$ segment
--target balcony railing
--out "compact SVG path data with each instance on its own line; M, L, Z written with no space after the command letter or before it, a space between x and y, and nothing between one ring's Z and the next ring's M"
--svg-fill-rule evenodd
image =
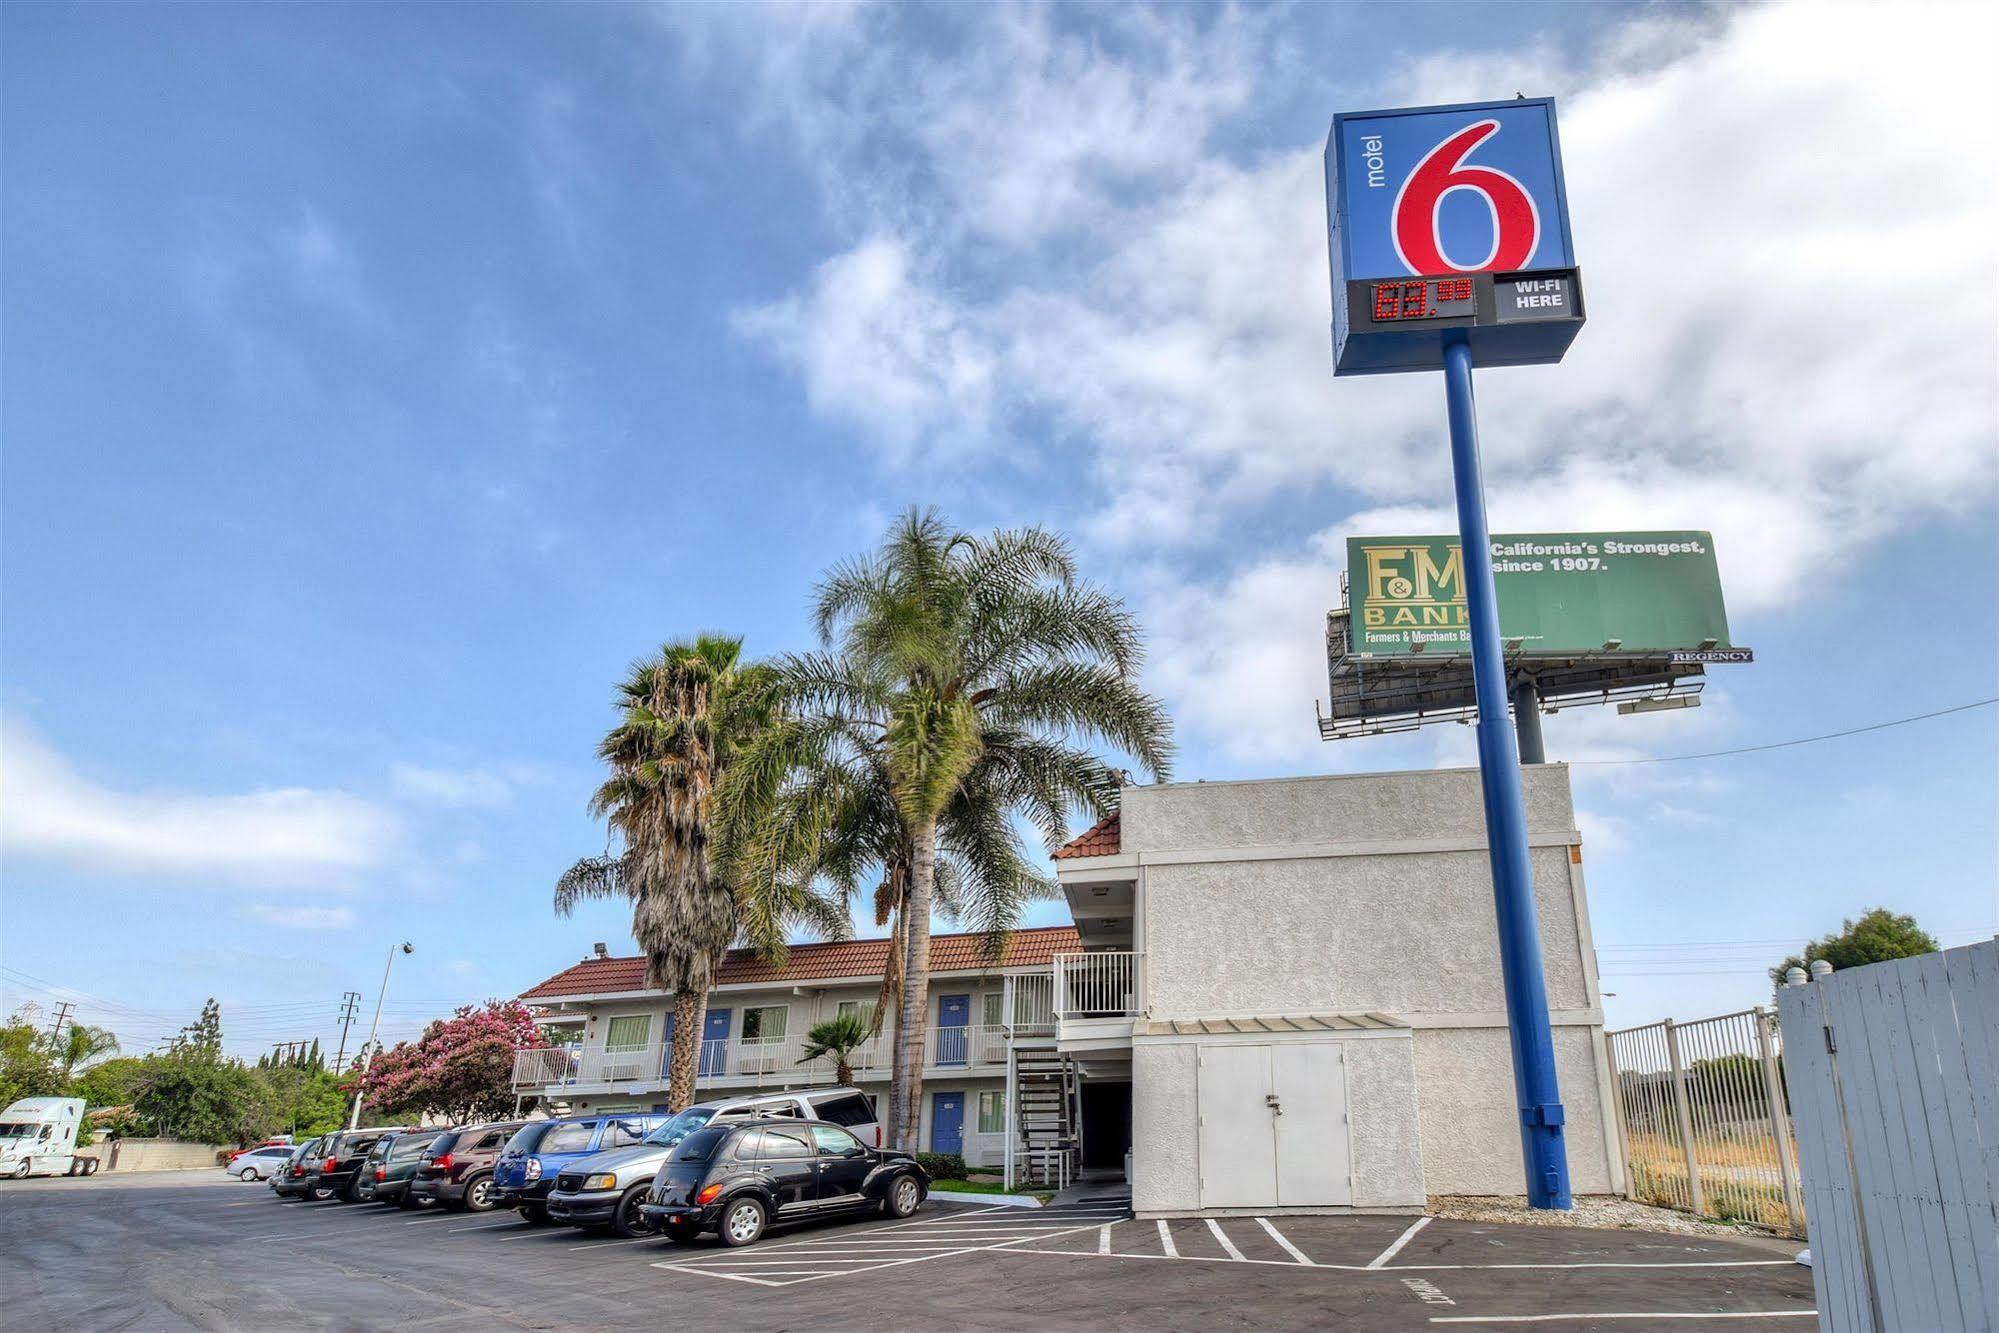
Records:
M1058 1020L1135 1016L1138 1012L1140 954L1129 951L1102 951L1056 955L1053 962L1055 1012Z
M513 1086L521 1090L579 1085L634 1084L664 1085L670 1048L658 1041L647 1044L593 1049L551 1048L515 1051ZM802 1063L804 1038L788 1036L776 1038L734 1038L705 1040L700 1047L698 1081L741 1078L794 1082L831 1081L836 1066L829 1056ZM998 1026L931 1028L926 1034L926 1065L935 1068L1000 1067L1006 1060L1007 1028ZM881 1033L853 1051L847 1063L858 1073L880 1073L892 1067L895 1049L892 1034Z

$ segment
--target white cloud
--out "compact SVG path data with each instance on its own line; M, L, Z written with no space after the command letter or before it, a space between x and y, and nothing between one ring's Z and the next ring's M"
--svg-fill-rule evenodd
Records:
M351 907L340 905L327 907L254 903L246 906L245 913L250 919L266 924L289 929L324 931L344 929L354 924L357 918Z
M230 794L213 794L157 789L121 789L89 779L24 724L9 717L4 722L4 812L0 814L0 837L9 855L39 857L96 870L208 882L222 880L269 888L297 884L336 884L387 862L402 842L402 829L395 816L370 801L340 790L289 787Z
M398 796L420 803L451 808L498 808L509 804L527 774L518 766L438 769L401 761L390 765L391 787Z
M843 59L906 69L908 91L884 102L874 80L793 87L789 122L821 116L832 171L890 179L892 189L837 195L867 238L826 260L804 288L738 321L799 372L816 412L855 427L896 461L931 446L1035 449L1096 485L1089 532L1152 568L1155 671L1185 725L1250 754L1289 752L1320 678L1318 617L1335 598L1339 537L1369 527L1452 527L1439 384L1429 375L1331 380L1320 143L1289 144L1253 157L1219 150L1217 126L1249 107L1244 92L1284 76L1283 57L1237 24L1151 16L1137 33L1080 45L1041 10L1010 11L949 57L899 50L878 13L839 30ZM1711 528L1737 616L1783 605L1887 536L1991 501L1999 474L1999 348L1989 304L1999 270L1999 141L1984 64L1999 35L1990 6L1928 7L1888 25L1869 7L1785 3L1626 24L1571 68L1537 45L1486 55L1443 53L1385 77L1377 100L1434 101L1530 90L1559 93L1568 181L1592 316L1565 365L1481 375L1481 428L1496 529L1635 527ZM1349 517L1291 550L1273 550L1254 525L1271 501L1319 486L1348 496ZM1124 143L1149 75L1172 142ZM1924 70L1922 96L1909 95L1908 70ZM917 134L908 107L936 113Z

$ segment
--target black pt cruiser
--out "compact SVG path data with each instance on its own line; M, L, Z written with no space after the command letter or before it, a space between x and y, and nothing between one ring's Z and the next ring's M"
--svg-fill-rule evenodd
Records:
M772 1223L868 1212L903 1218L915 1213L926 1197L931 1178L908 1153L871 1148L840 1127L822 1122L759 1121L707 1126L686 1136L661 1168L641 1213L670 1240L687 1244L704 1231L715 1230L727 1246L755 1243Z

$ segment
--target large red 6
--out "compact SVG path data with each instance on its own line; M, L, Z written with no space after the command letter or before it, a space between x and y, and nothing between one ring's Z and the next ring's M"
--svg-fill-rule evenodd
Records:
M1412 275L1431 275L1449 272L1503 271L1525 267L1539 240L1539 218L1530 195L1512 176L1492 168L1461 165L1468 153L1500 129L1498 120L1485 120L1466 127L1432 149L1407 177L1395 201L1392 223L1395 248ZM1456 189L1472 189L1484 199L1493 217L1494 239L1491 251L1478 263L1458 264L1444 253L1438 223L1439 207L1445 195Z

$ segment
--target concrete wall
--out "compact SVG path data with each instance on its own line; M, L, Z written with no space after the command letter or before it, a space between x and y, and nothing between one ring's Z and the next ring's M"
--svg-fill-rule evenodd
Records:
M1421 1122L1421 1158L1426 1192L1520 1194L1524 1188L1481 791L1476 770L1436 771L1128 788L1123 795L1122 852L1137 860L1144 1008L1151 1020L1377 1010L1416 1028L1412 1062ZM1578 1193L1611 1192L1620 1184L1606 1141L1601 1059L1601 1007L1566 766L1544 765L1524 769L1531 870L1565 1107L1573 1184ZM1142 1079L1134 1100L1135 1135L1187 1113L1177 1094ZM1358 1069L1350 1078L1357 1114L1363 1078ZM1392 1134L1392 1118L1373 1122Z
M98 1171L140 1172L190 1169L219 1166L234 1148L184 1142L177 1139L129 1138L98 1142L78 1150L77 1156L95 1157L101 1164Z

